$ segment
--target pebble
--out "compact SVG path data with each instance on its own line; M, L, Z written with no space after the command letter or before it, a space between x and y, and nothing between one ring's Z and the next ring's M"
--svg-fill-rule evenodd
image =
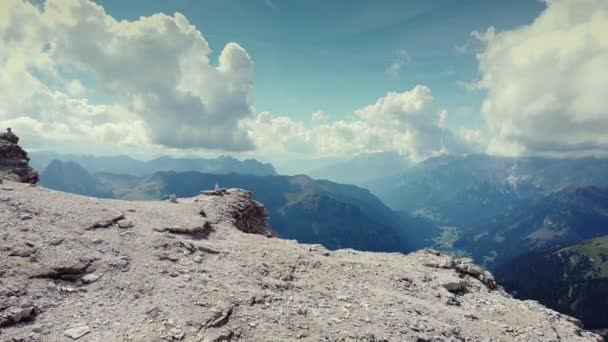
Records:
M96 282L101 276L101 274L91 273L92 274L87 274L80 279L86 284Z
M24 214L20 216L20 219L23 220L29 220L33 219L33 215L29 214Z
M134 227L134 223L131 221L119 221L118 223L118 227L124 229L126 229Z
M83 325L85 326L80 326L69 329L65 331L64 332L64 336L65 335L75 340L76 340L82 337L91 332L89 326Z

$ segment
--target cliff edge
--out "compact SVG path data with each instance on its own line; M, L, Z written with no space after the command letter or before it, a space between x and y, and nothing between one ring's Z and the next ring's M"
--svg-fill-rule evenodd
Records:
M250 192L237 189L202 193L199 197L172 202L136 202L94 199L6 181L0 191L0 339L6 341L431 341L600 341L599 336L581 329L579 321L548 309L535 302L515 300L496 285L491 274L466 259L453 259L430 250L416 252L408 255L340 250L331 252L317 245L303 245L292 241L273 238L263 206L251 200Z

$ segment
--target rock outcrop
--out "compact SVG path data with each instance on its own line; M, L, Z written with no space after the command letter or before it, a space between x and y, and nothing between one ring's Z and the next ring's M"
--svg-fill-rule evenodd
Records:
M425 250L409 254L360 252L352 250L330 251L318 245L303 245L294 241L272 238L262 205L253 201L246 190L228 189L219 194L180 199L178 203L105 200L78 196L7 181L13 190L0 190L0 341L369 341L600 341L600 337L581 328L578 321L548 309L535 302L515 300L496 285L490 273L466 259L454 259L432 250Z
M257 234L269 237L276 237L268 223L268 211L262 204L252 199L252 192L241 189L220 189L209 191L201 191L201 195L194 202L205 201L207 196L220 196L220 197L213 200L222 203L225 208L225 212L232 213L221 218L229 221L232 220L232 224L240 231L251 234ZM221 198L226 195L233 195L224 200ZM206 215L203 210L200 215Z
M7 180L25 183L35 184L39 181L38 173L29 166L29 159L26 152L18 145L19 139L12 131L9 127L5 133L0 133L0 181Z

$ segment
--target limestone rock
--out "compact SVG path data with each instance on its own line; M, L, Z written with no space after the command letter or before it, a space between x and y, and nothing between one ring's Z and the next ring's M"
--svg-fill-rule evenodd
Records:
M89 284L90 283L96 282L101 276L100 274L92 273L90 274L84 275L81 279L83 283Z
M39 178L38 173L29 166L29 159L26 152L18 145L19 138L8 128L6 133L0 133L0 179L18 182L34 184L38 182Z
M65 331L64 330L64 335L76 340L84 336L89 333L90 333L91 329L87 326L86 325L84 326L80 326L69 329Z
M231 189L227 192L231 194L236 193L241 196L242 200L230 202L232 214L233 213L234 224L236 228L246 233L263 235L269 237L273 237L275 236L268 224L268 211L261 203L251 200L252 196L251 192L238 189Z
M202 194L200 195L209 196L222 196L229 193L228 192L228 191L229 190L221 188L223 189L213 190L204 190L200 192Z
M31 306L27 306L23 308L19 307L11 307L1 312L0 313L0 328L9 326L33 319L37 312L35 307Z
M123 214L118 214L106 219L100 220L89 226L85 229L90 230L100 228L107 228L115 224L120 221L125 219L125 215Z
M132 221L120 220L122 221L118 221L118 227L124 229L126 229L134 227L134 223Z
M466 282L460 281L456 282L450 282L446 283L443 285L445 289L452 293L462 293L466 291Z
M234 309L234 305L231 305L223 309L219 310L216 311L211 318L209 318L205 324L205 327L216 327L214 328L220 327L224 325L229 322L230 316L231 316Z

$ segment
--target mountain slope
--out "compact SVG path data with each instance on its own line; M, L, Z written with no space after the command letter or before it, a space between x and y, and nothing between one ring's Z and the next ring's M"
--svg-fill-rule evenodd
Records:
M575 159L557 159L530 157L518 158L497 157L485 155L472 155L462 156L444 155L429 159L408 170L400 176L394 176L368 184L369 188L392 208L411 212L420 209L434 208L437 204L457 200L456 197L463 192L467 192L485 182L495 188L511 188L513 195L523 197L537 193L548 194L572 188L593 186L608 187L608 159L585 158Z
M407 252L420 248L425 245L424 239L431 235L435 226L431 223L416 219L408 220L408 214L398 215L387 207L368 191L351 185L344 185L326 181L315 181L306 176L259 176L232 174L204 174L196 172L161 172L141 177L100 173L87 177L83 175L68 178L74 183L64 182L46 182L48 186L54 189L92 196L117 198L132 200L151 200L166 199L172 194L182 197L191 197L196 195L202 190L212 188L217 181L223 186L252 189L256 199L266 204L269 211L271 223L281 237L309 243L319 243L331 249L346 248L353 248L361 250Z
M556 246L563 245L608 234L608 188L587 187L577 189L565 190L551 194L536 201L517 207L494 219L483 223L476 229L466 233L456 244L456 248L470 251L476 260L492 259L490 265L495 267L515 256L536 250L542 250Z
M491 284L489 274L466 260L457 260L429 251L420 251L409 255L359 252L348 250L331 252L322 248L245 232L239 228L264 219L263 211L249 209L259 207L245 190L231 189L221 195L184 199L177 203L150 201L145 202L93 199L10 182L12 191L0 189L0 227L4 233L0 253L0 341L123 341L315 341L446 341L519 340L527 341L556 340L578 342L599 341L599 337L576 326L576 320L559 314L533 302L519 302ZM32 216L27 220L20 219L25 213Z
M608 159L583 158L577 159L556 159L531 157L521 158L494 157L485 155L454 156L446 155L429 159L410 169L400 176L388 178L371 186L375 193L393 208L433 220L441 229L439 235L433 238L436 247L472 255L476 261L494 267L498 264L527 251L549 248L554 245L574 242L606 234L603 215L608 207L604 188L608 188Z
M209 189L218 181L221 186L244 188L250 189L254 194L255 199L265 204L269 211L270 221L279 236L308 243L319 243L331 249L350 247L373 251L409 251L414 248L407 240L407 227L401 226L401 222L394 213L367 191L353 186L341 185L329 182L317 182L306 176L279 176L221 175L203 174L196 172L161 172L138 180L120 198L143 199L167 198L171 194L175 194L179 197L190 197L198 194L200 190ZM146 190L138 195L141 189Z
M40 176L40 184L46 187L71 193L97 197L108 198L113 197L111 192L98 189L97 180L89 172L79 165L73 162L64 162L57 160L53 160L44 170Z
M526 254L499 268L496 272L498 280L519 297L524 298L532 298L558 311L575 316L582 320L588 329L603 329L608 328L608 280L608 236L605 236L549 251Z

